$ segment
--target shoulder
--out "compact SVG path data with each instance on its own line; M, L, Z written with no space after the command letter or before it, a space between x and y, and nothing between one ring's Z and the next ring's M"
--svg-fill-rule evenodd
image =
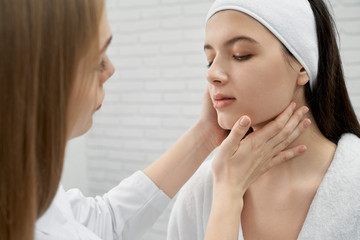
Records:
M326 174L322 185L330 187L325 188L334 192L333 194L339 195L340 193L343 197L348 196L350 200L352 197L356 195L360 197L360 192L353 190L360 188L360 139L356 136L352 134L344 134L339 141L335 153L333 160Z
M338 173L342 175L347 176L353 179L358 179L359 185L360 183L360 144L360 139L356 135L350 134L344 134L339 141L330 170L333 168L336 169Z
M344 157L353 159L354 158L359 158L360 156L360 138L353 134L346 133L348 134L343 134L338 143L338 147L336 153Z
M332 162L313 200L299 238L300 239L358 239L360 229L359 225L360 201L360 192L356 189L360 189L360 139L356 136L352 134L344 134L338 143L336 151Z
M76 239L77 233L76 229L72 223L73 219L69 204L66 199L64 190L61 184L51 204L45 213L36 221L35 230L35 239Z

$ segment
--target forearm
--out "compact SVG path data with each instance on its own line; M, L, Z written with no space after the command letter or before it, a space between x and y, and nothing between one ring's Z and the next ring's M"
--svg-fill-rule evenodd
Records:
M238 196L230 191L231 190L227 191L226 186L218 186L214 185L213 199L211 211L208 223L204 240L216 240L220 239L225 240L238 240L239 229L241 220L241 213L243 206L243 200L242 196Z
M209 141L211 131L198 123L182 136L168 151L152 164L143 171L155 184L171 198L173 197L198 168L204 160L211 152L214 148Z

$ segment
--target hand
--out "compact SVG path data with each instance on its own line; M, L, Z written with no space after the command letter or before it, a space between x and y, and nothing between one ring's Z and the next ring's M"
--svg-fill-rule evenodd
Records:
M225 188L233 193L236 192L237 197L242 197L250 185L269 169L274 166L302 154L306 151L306 147L302 145L285 150L312 122L308 119L302 120L308 109L307 107L301 107L294 113L296 103L292 103L274 120L261 129L250 134L243 139L249 128L251 123L250 117L245 116L241 117L234 125L231 132L221 145L215 157L212 165L213 169L215 184L217 183L221 185L222 192Z
M201 113L200 118L198 123L202 126L201 128L207 130L209 142L209 147L211 151L221 144L226 137L228 136L229 132L229 130L225 130L220 127L218 123L217 115L216 111L213 106L212 100L211 100L209 92L208 87L207 87L204 94Z

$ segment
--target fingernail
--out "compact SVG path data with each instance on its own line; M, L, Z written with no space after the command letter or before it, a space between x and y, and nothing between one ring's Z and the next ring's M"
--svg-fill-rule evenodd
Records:
M309 110L309 108L308 107L304 107L302 111L303 111L303 114L306 114Z
M293 111L296 107L296 104L297 103L293 102L291 104L291 108Z
M244 116L240 119L239 125L240 124L241 127L247 127L250 122L249 118Z
M304 121L304 127L306 128L311 125L311 120L310 119L306 119L306 121Z
M304 145L302 146L300 146L299 151L301 153L303 153L307 151L307 147Z

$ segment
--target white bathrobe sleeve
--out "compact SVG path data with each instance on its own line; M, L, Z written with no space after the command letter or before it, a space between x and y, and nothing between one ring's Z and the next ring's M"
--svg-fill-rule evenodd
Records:
M211 208L212 198L212 179L211 163L210 161L206 161L182 188L178 195L172 210L168 226L167 240L203 240Z
M128 178L124 180L117 186L111 190L102 197L88 198L84 197L79 190L73 189L66 192L66 198L70 204L75 220L90 230L104 240L110 239L133 240L141 239L141 237L155 222L170 202L170 198L163 192L142 172L138 171Z
M170 240L191 240L196 239L198 227L196 226L202 221L197 221L197 215L196 211L192 211L194 206L193 198L187 195L182 192L178 196L172 211L168 226L167 239Z

